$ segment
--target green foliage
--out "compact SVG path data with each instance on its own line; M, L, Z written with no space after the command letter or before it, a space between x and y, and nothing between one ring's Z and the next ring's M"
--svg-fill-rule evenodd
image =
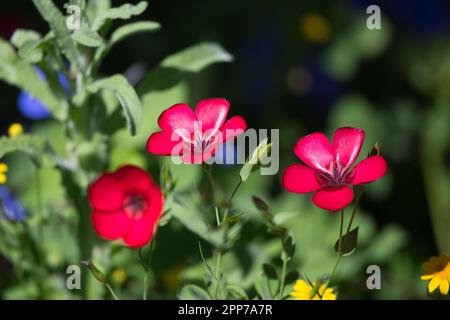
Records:
M97 93L101 90L109 90L114 92L122 107L124 115L126 119L128 128L131 134L135 135L140 125L141 117L141 112L142 106L139 98L133 88L129 83L126 78L121 75L115 75L108 78L102 79L92 83L88 86L88 90L93 93Z
M39 78L31 64L19 58L12 47L8 43L1 39L0 40L0 58L2 62L0 66L0 79L27 92L41 101L53 113L54 117L60 120L64 120L67 116L67 111L68 107L66 103L54 96L47 83Z

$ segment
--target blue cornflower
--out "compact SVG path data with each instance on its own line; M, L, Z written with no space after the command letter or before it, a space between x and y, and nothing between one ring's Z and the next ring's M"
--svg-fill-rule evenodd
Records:
M46 106L42 104L39 100L35 98L28 93L22 90L19 95L17 101L21 114L27 118L31 120L43 120L49 118L51 115L51 113ZM63 90L70 95L71 94L71 90L69 82L62 72L58 71L58 76L59 82ZM46 76L44 72L39 68L35 66L35 71L41 80L46 81Z
M4 186L0 186L0 212L8 219L12 221L23 221L26 216L26 211L24 207L17 200L11 193L9 189Z

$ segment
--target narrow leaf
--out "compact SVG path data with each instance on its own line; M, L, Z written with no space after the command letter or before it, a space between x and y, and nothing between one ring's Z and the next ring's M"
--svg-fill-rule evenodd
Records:
M123 112L127 122L128 128L132 136L136 134L140 124L142 108L141 102L134 89L129 83L127 79L121 75L115 75L98 81L97 81L89 85L87 89L94 93L95 93L101 90L112 90L116 95L123 109Z
M71 35L74 40L82 45L89 47L99 47L103 44L103 40L99 34L95 31L89 28L89 26L85 23L83 23L81 29L76 31Z
M343 255L346 256L351 254L356 250L357 244L358 233L359 227L357 227L346 234L342 236L341 250ZM334 249L338 254L339 252L339 239L338 239L335 244Z
M171 55L166 58L153 70L143 79L137 90L140 95L150 92L149 91L165 89L172 87L191 74L199 72L210 65L219 62L230 62L234 59L227 51L217 44L204 42L187 48L177 53Z
M19 58L12 47L6 42L0 39L0 79L11 85L15 86L27 92L32 96L36 98L48 108L57 119L64 120L67 115L67 104L62 100L60 100L54 96L47 83L39 78L31 64Z
M266 276L271 279L278 279L278 275L276 269L270 264L263 264L263 270Z
M134 16L142 14L146 9L148 5L147 1L142 1L135 5L127 3L119 7L111 8L103 12L94 20L93 25L93 30L99 30L104 24L108 19L114 20L115 19L128 19Z
M33 2L37 8L41 15L47 22L54 33L58 45L65 55L73 67L79 67L78 59L79 55L78 50L74 41L71 37L70 31L68 29L66 25L66 18L54 4L52 0L33 0Z

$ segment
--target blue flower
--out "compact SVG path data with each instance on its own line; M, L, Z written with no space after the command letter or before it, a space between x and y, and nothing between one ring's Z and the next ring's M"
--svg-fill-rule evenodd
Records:
M8 188L4 186L0 186L0 209L1 213L5 215L8 220L15 221L23 221L26 216L26 211L24 207L13 197Z
M19 95L17 101L19 108L20 113L25 117L31 120L44 120L51 117L51 113L45 105L25 91L21 91ZM67 94L71 95L71 90L69 82L62 72L58 71L58 76L59 82L62 88ZM46 77L44 72L39 68L36 67L35 70L37 74L41 80L46 81Z

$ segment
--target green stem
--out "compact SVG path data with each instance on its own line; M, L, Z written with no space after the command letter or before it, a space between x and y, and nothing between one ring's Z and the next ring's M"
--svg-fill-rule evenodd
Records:
M105 285L108 290L112 296L113 296L114 300L120 300L112 288L109 283L105 283Z
M287 268L288 261L287 259L283 259L282 269L281 274L280 284L279 299L282 300L283 298L284 289L285 285L285 280Z
M329 285L334 276L341 259L343 254L342 253L342 238L343 234L344 218L344 210L341 210L340 217L340 228L339 235L338 254L335 263L329 278L325 285L325 288L323 292L325 292L326 289ZM352 220L352 219L350 220L349 227ZM353 219L353 214L352 217Z
M144 270L144 283L143 296L143 300L147 300L148 290L148 269L146 270Z
M217 300L219 296L220 278L220 268L222 252L220 249L218 252L216 265L215 276L216 281L215 284L215 291L214 289L215 295L215 300Z
M242 180L240 179L238 183L231 194L230 198L229 199L229 203L226 209L225 210L224 215L222 221L223 223L227 217L229 212L229 208L231 205L232 201L237 193L242 184Z

